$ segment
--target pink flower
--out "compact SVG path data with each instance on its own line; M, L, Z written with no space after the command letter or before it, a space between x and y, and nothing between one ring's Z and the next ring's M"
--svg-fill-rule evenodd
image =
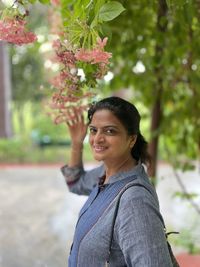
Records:
M21 19L9 19L2 21L1 19L0 24L0 40L5 41L19 45L21 45L35 42L37 39L36 35L34 33L30 32L29 32L25 29L26 21L25 21Z
M112 54L101 50L99 49L87 50L81 49L76 53L75 54L75 58L80 61L87 62L92 64L103 63L107 64L109 63L108 59L112 57Z
M64 50L66 51L57 51L56 53L58 60L62 63L67 66L74 67L75 65L75 57L72 51Z
M82 48L78 50L75 54L75 58L80 61L87 62L93 64L102 63L107 64L109 63L108 59L112 57L112 53L110 53L103 51L105 45L106 45L108 37L107 39L107 37L102 40L99 37L97 40L97 44L95 48L91 50L87 50Z
M76 52L75 55L76 60L82 61L85 62L91 62L92 60L92 58L91 51L83 49L82 47L81 49Z
M67 49L63 43L58 39L56 40L54 40L52 46L55 50L56 56L58 61L67 67L72 68L76 67L75 66L75 63L76 59L74 54L71 50Z
M104 49L105 45L106 46L108 38L106 36L102 41L101 38L98 38L97 41L97 47L101 48L99 49Z
M60 0L51 0L51 4L55 6L58 6L60 4Z
M79 76L75 76L65 70L62 70L58 75L53 78L50 82L54 88L56 88L59 92L59 94L57 93L53 95L54 99L54 100L58 98L59 98L59 101L63 96L64 97L64 92L68 94L72 94L72 95L79 90L79 86L80 78ZM62 96L60 99L61 94ZM66 101L65 99L64 102Z
M50 107L53 111L52 115L56 124L69 121L73 119L70 115L70 110L73 106L81 110L86 110L88 107L88 105L84 105L85 99L90 98L95 94L91 92L83 93L85 86L93 87L96 83L96 79L100 79L107 73L109 60L113 54L104 51L104 46L105 48L107 41L107 37L102 40L99 38L97 41L96 46L92 49L83 49L85 48L75 49L72 44L66 41L58 40L54 41L53 46L55 50L57 62L61 63L60 66L61 67L58 75L51 82L55 88L55 91L52 96L51 101ZM81 76L78 74L79 62L85 62L91 65L97 64L94 66L90 66L90 73L85 72L84 65L83 69L85 76L84 82L81 80ZM93 85L91 78L94 78ZM89 66L87 64L86 68Z
M107 64L109 63L108 59L112 57L112 54L108 52L103 51L98 49L95 49L91 51L92 60L91 63L93 64L102 63Z

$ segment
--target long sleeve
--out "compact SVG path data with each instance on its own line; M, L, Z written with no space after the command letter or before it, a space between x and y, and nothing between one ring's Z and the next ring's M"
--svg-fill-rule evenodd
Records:
M65 178L67 184L70 191L79 195L89 195L91 192L94 186L98 183L98 179L103 176L104 172L105 172L104 168L104 164L98 167L91 170L87 171L84 170L83 166L71 167L69 167L66 165L61 168L62 173Z
M128 267L139 267L143 266L148 267L172 267L170 256L168 251L162 218L159 212L157 201L143 188L138 188L134 187L127 190L124 194L121 199L116 222L115 233L115 237L121 249Z

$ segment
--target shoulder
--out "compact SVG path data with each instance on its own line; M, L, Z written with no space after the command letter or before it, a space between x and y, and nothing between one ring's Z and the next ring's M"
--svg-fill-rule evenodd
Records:
M141 205L153 206L154 208L159 209L159 204L156 192L153 186L149 183L141 183L141 181L139 181L139 183L137 178L134 182L131 182L127 184L121 192L120 201L120 206L125 208L126 207Z
M157 199L145 188L141 186L134 185L134 186L128 188L122 195L119 202L118 210L116 220L116 226L118 230L124 228L128 229L133 227L139 231L144 228L150 228L147 225L153 224L160 225L162 224L162 217L160 213L159 206Z

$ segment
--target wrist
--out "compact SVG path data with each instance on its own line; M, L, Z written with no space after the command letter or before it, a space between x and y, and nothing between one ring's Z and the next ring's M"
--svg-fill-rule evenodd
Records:
M79 142L81 143L72 143L71 145L71 149L74 150L82 150L83 148L83 142Z

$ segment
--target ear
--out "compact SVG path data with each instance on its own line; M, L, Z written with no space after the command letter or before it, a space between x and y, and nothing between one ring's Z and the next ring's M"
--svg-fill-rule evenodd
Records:
M135 144L137 140L137 135L133 135L131 136L130 145L131 150Z

